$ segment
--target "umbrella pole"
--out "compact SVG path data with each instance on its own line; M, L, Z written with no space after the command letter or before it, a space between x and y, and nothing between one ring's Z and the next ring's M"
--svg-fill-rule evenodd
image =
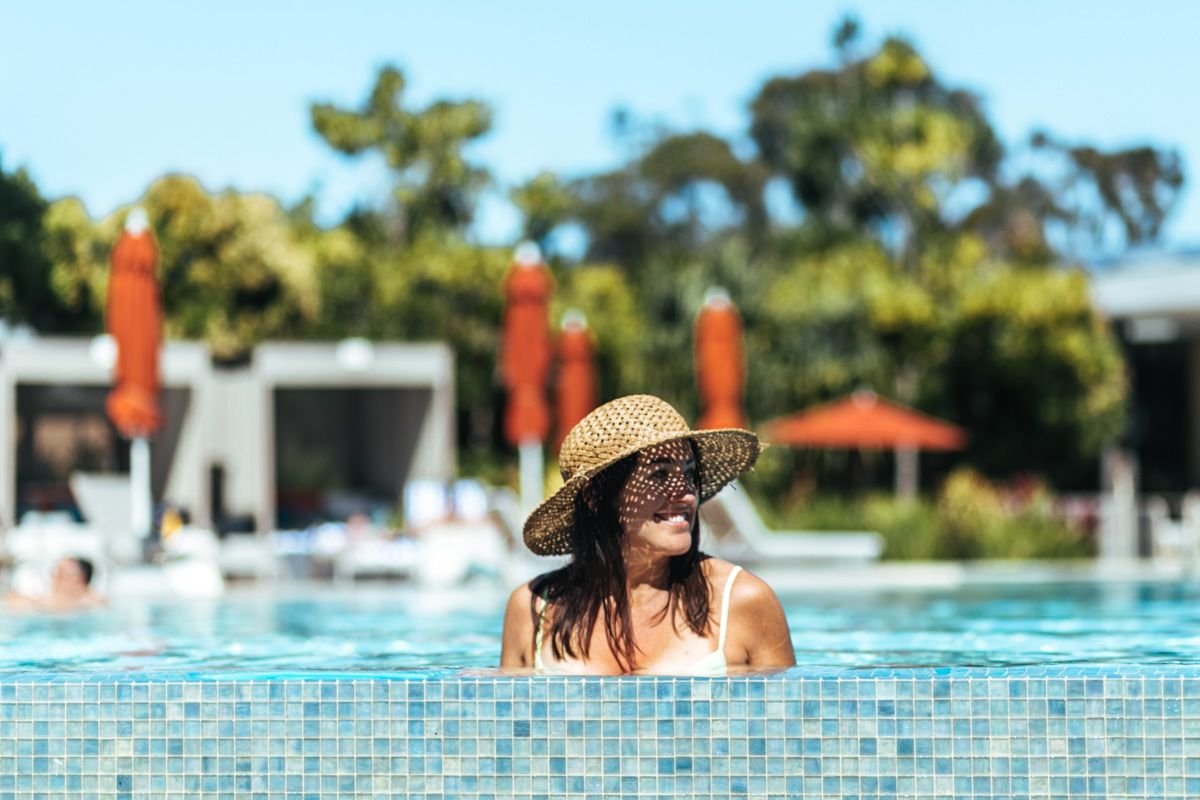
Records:
M898 499L907 500L912 500L917 497L919 476L918 461L918 452L916 448L908 446L898 446L895 450L895 494Z
M520 499L523 518L528 516L543 499L544 489L544 472L542 444L536 440L523 442L518 448L519 460Z
M149 537L151 526L151 473L149 440L145 437L136 437L131 440L130 461L131 505L131 525L134 536L143 540Z

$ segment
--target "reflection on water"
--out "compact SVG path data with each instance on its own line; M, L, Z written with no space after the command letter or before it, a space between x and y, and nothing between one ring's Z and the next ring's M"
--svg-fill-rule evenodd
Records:
M249 590L218 601L120 601L107 608L69 616L0 615L0 670L77 671L381 671L425 668L489 667L496 664L506 591L486 583L468 590L423 590L408 586L290 590L280 594ZM1192 584L1096 584L975 586L953 591L904 590L797 594L783 597L800 665L841 667L1011 665L1069 663L1200 664L1200 587Z

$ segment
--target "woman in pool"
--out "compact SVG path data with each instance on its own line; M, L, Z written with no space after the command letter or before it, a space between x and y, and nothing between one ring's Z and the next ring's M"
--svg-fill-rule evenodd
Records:
M571 555L570 563L515 589L506 608L500 667L577 674L723 674L731 667L768 668L794 665L795 659L785 615L772 589L756 575L699 551L698 506L754 464L762 447L753 432L737 429L692 431L672 406L654 396L638 395L617 399L591 412L565 437L559 459L566 484L532 513L523 528L526 545L539 555Z

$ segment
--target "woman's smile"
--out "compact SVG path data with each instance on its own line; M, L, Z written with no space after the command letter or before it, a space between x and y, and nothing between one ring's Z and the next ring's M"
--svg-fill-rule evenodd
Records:
M675 508L666 510L653 515L653 519L657 522L684 531L690 532L693 511L690 507L686 509L679 509Z

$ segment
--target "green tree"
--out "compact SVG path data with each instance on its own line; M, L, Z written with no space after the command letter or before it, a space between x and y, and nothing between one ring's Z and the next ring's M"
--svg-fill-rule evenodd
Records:
M738 158L730 143L704 131L685 134L668 134L652 142L645 152L620 169L576 180L571 187L576 199L570 217L583 225L589 235L588 259L620 263L633 273L644 260L676 259L694 254L724 236L734 232L759 240L768 224L763 190L766 174L759 163Z
M845 62L834 70L814 70L795 76L769 79L752 101L751 134L769 171L787 180L793 195L811 223L840 231L870 230L877 238L892 240L903 257L913 255L921 236L945 227L944 205L953 190L972 180L994 185L1003 151L974 94L945 86L911 45L900 38L890 38L873 55Z
M1071 145L1045 132L1037 132L1030 138L1033 149L1057 154L1065 164L1064 177L1055 194L1063 199L1060 214L1090 235L1095 242L1103 243L1109 237L1111 225L1117 225L1116 242L1132 246L1157 240L1168 215L1178 199L1184 182L1182 159L1177 152L1141 145L1106 152L1087 144Z
M953 333L953 346L934 375L937 403L973 433L969 457L976 466L992 475L1011 476L1025 471L1047 475L1060 486L1085 487L1094 481L1094 459L1104 445L1115 440L1122 431L1127 389L1122 358L1115 339L1091 303L1087 276L1076 270L1046 270L1019 266L976 271L962 288Z
M585 264L566 270L560 270L552 311L552 320L559 321L568 308L587 309L588 326L595 338L600 397L609 398L636 392L646 385L651 368L646 359L639 357L649 326L640 309L635 291L624 272L612 264Z
M194 178L169 175L154 182L139 202L146 210L159 244L161 263L159 275L167 336L205 340L219 357L235 357L265 337L298 337L318 315L319 299L313 251L301 243L286 212L274 199L262 194L208 193ZM47 246L56 294L62 303L85 303L93 319L102 319L108 276L108 255L129 209L125 207L94 223L79 202L68 198L52 204L46 213Z
M977 238L965 237L922 252L915 270L898 270L879 245L846 246L800 261L770 284L761 320L747 338L753 365L797 365L792 370L762 368L753 372L755 406L764 411L801 407L866 384L893 396L908 390L910 402L965 426L972 436L967 458L992 475L1006 477L1028 471L1040 472L1065 485L1080 485L1101 447L1120 433L1124 409L1125 377L1118 344L1090 303L1085 275L1074 270L1049 270L995 259Z
M71 282L64 276L55 274L47 257L48 242L44 218L49 206L24 168L7 173L0 162L0 316L12 323L25 323L42 332L91 331L99 325L87 286L62 286Z
M1064 268L1064 249L1086 231L1119 229L1125 243L1157 237L1181 186L1182 168L1172 152L1149 145L1111 152L1038 138L1039 153L1057 156L1066 167L1044 172L1022 168L1029 153L1007 154L975 95L941 80L911 44L895 37L863 53L856 23L850 19L837 30L835 66L767 80L752 101L749 134L758 151L755 158L709 133L664 134L641 146L621 168L573 180L574 208L567 216L582 225L588 237L587 261L611 263L625 274L645 328L628 355L651 365L637 389L659 392L694 414L696 402L691 361L692 325L704 291L712 283L729 288L745 320L751 419L763 420L866 385L964 424L973 433L969 458L996 477L1034 470L1073 486L1120 429L1125 391L1122 361L1113 336L1089 302L1083 276ZM789 189L797 214L771 215L764 198L779 181ZM709 213L714 192L725 202L721 213Z
M471 221L476 194L488 181L487 171L468 162L462 150L491 129L491 111L479 101L456 102L441 100L420 111L407 109L402 102L406 81L401 70L389 65L380 71L365 103L358 109L345 109L329 103L317 103L310 108L313 128L334 150L354 156L373 151L381 155L394 177L394 234L397 241L410 241L424 233L446 229L461 230Z
M834 36L841 57L838 67L768 80L752 102L751 134L771 175L785 179L809 223L837 231L866 230L887 243L908 267L927 236L948 231L977 231L1008 256L1046 263L1062 248L1094 243L1139 244L1155 239L1180 192L1184 174L1178 153L1146 144L1107 152L1087 144L1066 144L1045 131L1031 136L1028 153L1007 154L974 93L943 83L911 44L900 38L887 38L876 52L857 58L852 55L859 36L856 20L844 21ZM972 195L983 198L973 207L963 206Z
M569 219L575 207L574 197L568 186L552 173L542 172L523 184L516 187L510 192L510 199L524 217L523 237L536 242L544 252L548 249L548 239L557 227Z

